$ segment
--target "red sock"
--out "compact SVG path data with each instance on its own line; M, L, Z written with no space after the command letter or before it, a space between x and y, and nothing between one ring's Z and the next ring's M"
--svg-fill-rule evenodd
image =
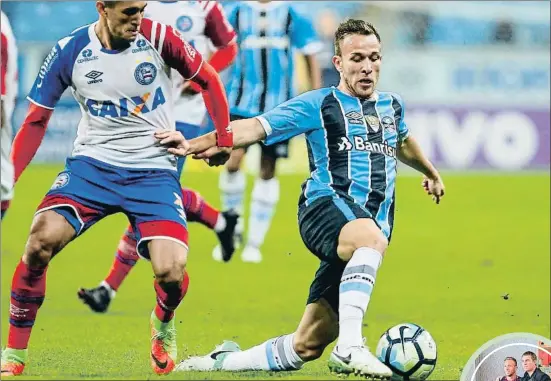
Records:
M189 277L187 271L184 274L184 280L179 284L168 284L162 287L159 284L155 279L154 284L157 297L157 303L155 309L155 313L158 319L159 319L163 322L168 322L173 318L174 312L184 297L187 292L189 281Z
M32 328L34 324L38 310L44 300L46 285L46 272L47 268L33 269L29 268L23 261L20 261L15 270L12 281L10 305L9 331L8 336L7 347L14 349L23 349L27 348Z
M120 286L131 270L139 259L136 249L137 243L131 226L130 224L119 243L115 258L110 271L108 275L105 279L105 281L115 292Z
M220 215L220 212L204 200L200 195L200 194L190 189L182 188L183 200L184 208L188 218L188 221L193 222L199 222L213 230Z

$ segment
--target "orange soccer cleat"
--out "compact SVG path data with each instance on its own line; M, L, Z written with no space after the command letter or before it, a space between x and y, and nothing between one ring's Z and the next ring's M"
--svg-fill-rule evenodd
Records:
M151 342L151 364L155 373L159 375L164 375L170 373L174 368L177 355L176 330L174 324L174 319L166 323L159 320L153 311L151 318L151 331L152 335Z
M24 369L27 358L27 349L18 350L18 349L5 348L2 352L1 361L1 374L2 378L10 376L18 376L22 374Z

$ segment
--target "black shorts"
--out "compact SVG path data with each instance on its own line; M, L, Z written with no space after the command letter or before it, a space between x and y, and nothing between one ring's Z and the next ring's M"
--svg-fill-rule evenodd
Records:
M300 232L303 242L310 251L319 258L321 262L310 288L307 304L315 302L322 298L326 300L338 315L339 289L341 279L346 263L339 258L337 254L338 239L341 230L348 222L360 218L372 218L371 214L357 205L352 201L341 198L323 197L316 200L308 206L302 205L299 209L298 215Z
M263 143L259 143L263 154L274 159L284 158L288 158L289 154L289 140L281 142L271 145L266 145ZM230 121L240 120L248 118L232 114L230 117ZM245 150L249 149L247 147Z

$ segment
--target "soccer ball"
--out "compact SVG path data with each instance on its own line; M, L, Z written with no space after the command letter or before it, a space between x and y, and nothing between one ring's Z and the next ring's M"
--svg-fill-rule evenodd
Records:
M436 344L429 332L416 324L408 323L404 323L395 326L387 330L380 338L376 351L376 356L393 371L392 380L425 380L431 374L435 367L437 359L437 351Z

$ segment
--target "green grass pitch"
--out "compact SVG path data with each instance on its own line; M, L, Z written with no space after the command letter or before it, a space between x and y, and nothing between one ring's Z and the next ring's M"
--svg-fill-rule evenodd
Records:
M510 332L530 332L550 337L549 174L518 175L450 174L444 177L448 192L441 205L436 206L422 191L419 176L398 177L397 207L393 240L378 278L364 328L370 347L374 349L381 333L392 325L402 322L413 322L427 328L438 344L438 364L430 379L443 380L458 379L462 367L477 348L493 337ZM95 315L75 297L78 286L96 286L109 270L119 238L126 225L125 216L112 216L99 223L58 255L49 267L46 301L39 312L30 343L30 360L24 378L45 379L156 379L149 365L149 315L154 305L153 278L149 263L141 262L122 286L108 314ZM282 196L263 250L265 260L259 265L241 263L238 252L229 264L215 263L210 253L216 242L215 235L202 226L192 224L190 231L189 273L191 281L189 291L177 314L179 357L207 352L224 339L234 339L244 348L294 330L303 312L309 285L319 262L303 246L296 223L296 205L304 175L286 175L281 178ZM60 167L35 165L27 170L17 187L15 199L2 225L2 301L2 346L6 343L11 276L23 250L35 208L52 183ZM331 346L321 358L295 373L254 372L237 374L177 373L167 379L244 379L253 378L331 379L326 363ZM190 173L183 176L186 186L196 189L215 205L219 205L216 172L204 174ZM508 301L501 297L509 293Z

